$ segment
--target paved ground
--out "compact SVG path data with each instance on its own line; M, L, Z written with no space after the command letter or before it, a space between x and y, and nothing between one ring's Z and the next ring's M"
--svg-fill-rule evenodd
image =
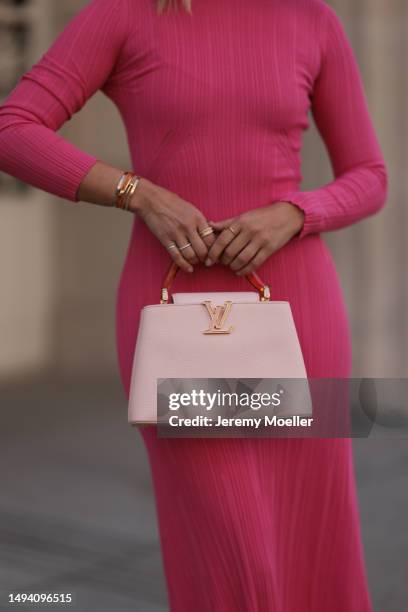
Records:
M7 592L12 591L37 592L74 592L77 612L167 612L166 589L162 569L149 467L140 434L127 424L126 402L118 378L95 381L57 381L37 380L0 389L1 420L0 441L2 474L0 508L0 568L1 610L23 609L7 605ZM363 534L370 585L376 612L403 612L408 609L408 531L406 527L408 512L408 440L355 439L354 447ZM52 606L47 609L60 610L65 606Z

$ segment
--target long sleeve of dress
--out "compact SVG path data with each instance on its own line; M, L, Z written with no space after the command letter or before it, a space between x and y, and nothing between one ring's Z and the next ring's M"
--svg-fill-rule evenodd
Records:
M324 39L319 73L314 84L311 105L313 118L326 146L334 175L334 180L318 189L307 191L292 191L280 199L295 204L305 212L304 225L297 238L313 233L338 229L349 225L380 210L385 203L387 195L387 172L383 157L371 119L361 77L356 59L341 21L333 9L326 5L326 25L323 36Z
M77 201L77 190L81 182L98 158L83 151L55 132L79 110L91 96L104 85L112 71L126 36L128 20L125 0L92 0L73 17L43 56L24 74L0 107L0 170L34 186L71 201Z

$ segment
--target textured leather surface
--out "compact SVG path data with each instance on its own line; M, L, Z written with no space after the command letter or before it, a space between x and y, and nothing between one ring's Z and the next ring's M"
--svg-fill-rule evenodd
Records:
M223 304L227 299L237 303L260 302L260 294L254 291L242 292L225 292L215 291L213 292L189 292L183 293L181 292L172 294L173 302L177 304L196 304L208 299L217 304Z
M147 305L142 309L134 357L128 408L128 421L134 423L141 421L157 422L157 378L306 378L307 374L289 302L259 302L253 303L233 303L224 327L234 326L230 334L206 335L202 332L210 327L210 317L204 305L181 303ZM214 293L199 294L209 299ZM224 298L228 293L219 292ZM214 305L224 303L218 300Z

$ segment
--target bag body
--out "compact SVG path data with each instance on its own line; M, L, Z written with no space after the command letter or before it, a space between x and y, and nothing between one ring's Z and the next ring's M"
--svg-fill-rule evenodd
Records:
M128 420L132 425L157 423L157 380L170 378L183 379L227 379L252 379L275 378L306 379L307 375L299 341L289 301L270 301L268 286L256 279L258 291L230 292L210 292L174 293L172 303L168 297L168 288L163 286L161 303L144 306L141 313L133 363L128 409ZM304 397L296 414L310 414L309 398Z

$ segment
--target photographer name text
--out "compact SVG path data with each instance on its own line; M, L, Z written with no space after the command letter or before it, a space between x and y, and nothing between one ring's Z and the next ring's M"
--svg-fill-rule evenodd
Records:
M220 416L216 419L208 416L199 415L191 418L183 417L176 415L171 415L168 420L169 425L175 427L251 427L257 429L262 426L283 427L310 427L313 421L313 417L304 417L299 415L295 415L288 417L284 417L275 415L271 416L266 415L262 417L251 417L243 418L237 417L229 418Z

